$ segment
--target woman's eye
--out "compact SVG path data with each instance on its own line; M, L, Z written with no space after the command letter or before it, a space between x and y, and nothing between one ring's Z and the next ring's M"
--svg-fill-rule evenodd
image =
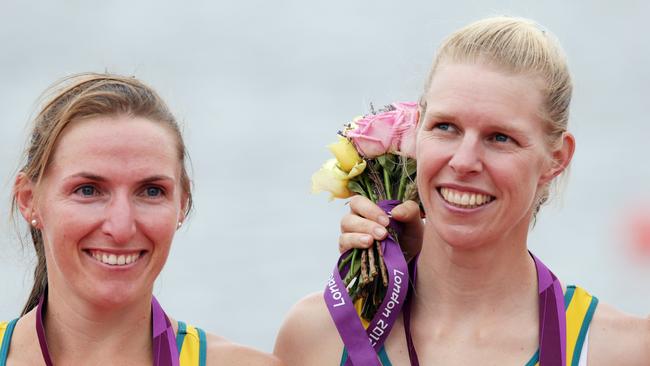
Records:
M493 137L494 141L501 143L503 143L511 141L512 139L508 136L504 134L499 133L495 133Z
M163 195L163 191L161 188L152 186L153 187L147 187L144 192L147 197L158 197Z
M97 195L97 190L94 186L90 185L85 185L77 188L75 191L76 194L86 197L91 197Z
M453 130L454 127L453 126L451 123L447 123L443 122L444 123L438 123L434 125L434 129L436 129L444 131L449 131Z

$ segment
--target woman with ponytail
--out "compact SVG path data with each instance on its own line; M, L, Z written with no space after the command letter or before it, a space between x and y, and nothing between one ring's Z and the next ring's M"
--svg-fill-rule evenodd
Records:
M624 314L604 304L582 288L562 282L527 247L527 236L537 213L549 196L549 188L571 163L576 141L568 129L572 83L565 57L553 35L529 19L497 17L476 21L451 34L438 50L420 101L416 144L417 186L426 221L421 222L419 205L408 201L388 212L359 195L350 200L351 214L342 219L340 245L343 250L386 238L389 218L405 223L399 242L411 255L409 291L400 315L390 333L383 322L361 334L360 341L343 344L337 330L351 338L352 331L332 322L322 294L308 296L294 307L280 331L274 352L289 365L420 365L635 366L650 365L650 320ZM571 258L578 266L581 258Z
M22 167L16 177L13 192L13 209L27 222L37 259L33 287L20 318L0 324L0 365L227 365L277 365L278 361L269 355L228 342L222 338L167 316L152 294L154 282L165 264L175 232L183 223L192 206L191 184L186 167L186 150L177 122L164 102L152 89L134 78L103 74L82 74L66 78L52 88L50 97L36 117Z

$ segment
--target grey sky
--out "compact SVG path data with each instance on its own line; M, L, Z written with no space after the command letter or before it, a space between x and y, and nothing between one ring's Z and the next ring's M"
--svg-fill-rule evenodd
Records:
M42 91L57 79L74 72L105 71L134 75L156 87L183 122L194 169L197 208L188 224L177 235L168 264L158 282L155 293L171 315L242 343L270 351L279 325L292 304L307 293L321 290L337 256L338 220L346 210L342 202L328 202L325 195L309 195L310 176L329 155L325 148L343 122L367 111L369 102L379 105L418 97L435 48L443 37L464 24L488 15L507 14L534 18L557 35L566 51L576 83L570 126L578 142L570 179L560 204L545 208L530 240L531 247L566 282L582 285L604 301L636 314L650 314L649 259L631 260L625 251L624 217L631 206L649 207L650 193L648 98L650 94L650 21L650 3L643 1L370 1L66 1L3 1L0 7L0 175L4 176L2 222L8 222L9 190L26 134L25 126ZM3 283L0 301L0 320L16 317L28 290L31 268L30 252L23 253L9 223L0 237L0 277Z

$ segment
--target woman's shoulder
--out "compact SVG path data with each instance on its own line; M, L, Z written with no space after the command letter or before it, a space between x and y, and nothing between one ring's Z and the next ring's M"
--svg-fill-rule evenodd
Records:
M205 357L207 365L218 365L222 364L233 365L261 366L264 365L279 366L283 365L277 358L272 355L230 341L224 337L204 331L199 327L171 319L172 323L177 333L177 342L180 336L184 352L186 346L189 347L186 352L195 353L194 357L198 357L199 349L204 347L203 342L205 342ZM182 352L180 357L183 358Z
M331 324L333 329L334 327L323 297L323 292L317 292L306 296L293 305L285 319L283 326L296 326L305 325L304 319L310 318L309 325L318 324ZM306 330L310 330L314 327L310 326Z
M288 365L327 365L338 364L343 346L335 326L331 319L324 300L322 291L307 296L298 301L291 309L285 319L279 331L276 341L274 353Z
M322 341L323 337L337 332L335 327L331 319L321 292L308 295L297 302L289 311L279 331L278 337L276 341L276 352L281 346L290 345L293 350L296 346L305 345L310 345L317 341Z
M631 315L616 309L609 305L600 303L596 310L590 327L588 364L592 366L617 364L624 365L650 365L650 319Z
M206 357L207 361L207 365L242 365L253 366L257 365L264 366L268 365L273 366L279 366L283 365L278 358L274 356L243 345L232 342L221 336L209 333L206 333L207 347L207 352Z

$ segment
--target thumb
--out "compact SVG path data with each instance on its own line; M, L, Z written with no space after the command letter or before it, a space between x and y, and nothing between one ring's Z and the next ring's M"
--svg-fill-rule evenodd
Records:
M394 219L408 225L414 224L421 225L421 221L420 208L418 204L414 201L408 200L397 206L391 211L391 214Z

